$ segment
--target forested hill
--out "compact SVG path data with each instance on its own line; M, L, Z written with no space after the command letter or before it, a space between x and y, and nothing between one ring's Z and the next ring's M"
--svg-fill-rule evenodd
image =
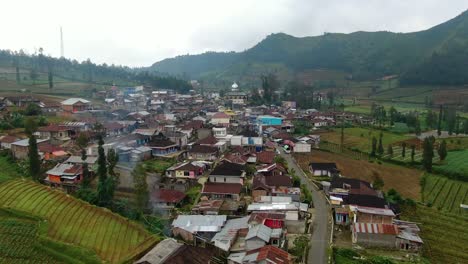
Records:
M164 72L177 75L187 75L191 78L199 78L208 77L212 78L235 77L237 72L241 68L247 68L253 66L264 65L266 72L273 64L277 67L285 67L289 71L295 73L310 69L324 68L344 71L351 74L358 79L369 79L396 74L400 75L402 82L408 84L468 84L468 10L460 15L446 22L424 31L409 33L375 32L357 32L349 34L328 33L321 36L297 38L283 33L270 35L253 47L243 52L218 53L212 52L196 55L187 55L163 60L152 65L149 69L160 72Z
M128 67L103 64L98 65L89 60L80 62L63 58L56 58L45 56L40 52L37 54L26 54L22 51L18 52L7 50L0 50L0 67L6 69L14 69L13 71L21 72L22 74L18 74L17 78L39 79L41 75L51 76L48 78L67 80L73 82L84 82L94 84L110 85L115 84L119 86L144 85L148 85L155 88L168 89L172 89L182 93L186 93L191 89L191 85L187 81L166 75L162 75L154 73L149 73L148 71L132 69ZM23 72L27 72L26 76Z

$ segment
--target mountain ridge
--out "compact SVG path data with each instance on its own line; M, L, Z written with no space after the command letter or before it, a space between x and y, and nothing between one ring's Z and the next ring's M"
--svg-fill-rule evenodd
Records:
M263 75L269 73L271 64L280 65L294 73L306 70L324 68L342 71L352 74L356 79L370 79L393 74L401 75L401 80L409 84L418 83L441 84L441 78L431 77L429 73L433 74L436 66L434 60L440 61L441 55L446 65L442 67L438 66L437 71L450 67L449 57L453 59L455 50L463 58L468 57L464 49L468 50L468 10L464 12L454 18L425 30L407 33L398 33L387 31L370 32L366 31L358 31L351 33L328 33L318 36L297 37L284 33L274 33L267 36L261 41L252 47L242 52L210 52L193 55L185 55L166 59L155 63L147 69L197 79L230 79L243 78L239 74L229 71L230 68L244 68L245 73L251 65L266 65ZM455 81L447 81L447 83L468 83L468 66L461 62L456 62L457 69L445 74L453 77ZM431 80L425 80L427 76Z

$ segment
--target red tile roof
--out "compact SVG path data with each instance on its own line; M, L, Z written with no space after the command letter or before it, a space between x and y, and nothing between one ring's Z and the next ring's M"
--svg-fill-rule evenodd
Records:
M186 196L184 193L176 190L162 189L158 189L153 192L153 194L154 198L158 201L160 201L170 203L177 203L183 200Z
M18 138L17 138L13 136L8 135L4 136L0 138L0 142L5 143L12 143L18 141Z
M223 112L219 112L215 113L212 117L212 119L214 118L219 119L230 118L230 116Z
M196 143L200 145L214 145L219 141L213 136L208 136L208 137L198 140Z
M63 151L63 148L59 147L60 146L55 146L48 143L46 143L44 144L38 145L38 150L41 152L47 153L51 153L57 151Z
M264 163L269 164L273 163L274 159L276 153L273 151L264 151L257 153L257 162L260 163Z
M202 193L206 193L225 194L239 194L241 191L242 185L237 183L222 183L206 182L203 187Z
M247 252L247 255L258 252L258 255L256 261L259 262L264 261L262 262L273 264L292 264L292 256L288 253L285 251L274 246L268 245L258 249Z

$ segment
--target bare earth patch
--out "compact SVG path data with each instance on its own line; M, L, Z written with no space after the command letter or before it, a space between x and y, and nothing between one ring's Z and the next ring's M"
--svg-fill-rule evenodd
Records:
M403 197L418 200L420 200L420 179L423 173L419 170L407 168L390 164L384 164L371 163L366 160L357 160L341 155L323 151L314 150L308 154L293 154L304 171L308 170L308 164L311 162L335 162L342 175L345 177L360 179L372 182L375 175L379 175L384 181L384 190L387 191L392 188L398 191Z

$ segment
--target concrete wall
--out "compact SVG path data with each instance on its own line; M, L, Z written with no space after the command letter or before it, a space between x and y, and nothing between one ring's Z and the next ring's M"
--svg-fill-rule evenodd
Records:
M353 233L353 242L366 247L380 247L395 248L396 246L396 237L395 235L383 234L361 233Z

